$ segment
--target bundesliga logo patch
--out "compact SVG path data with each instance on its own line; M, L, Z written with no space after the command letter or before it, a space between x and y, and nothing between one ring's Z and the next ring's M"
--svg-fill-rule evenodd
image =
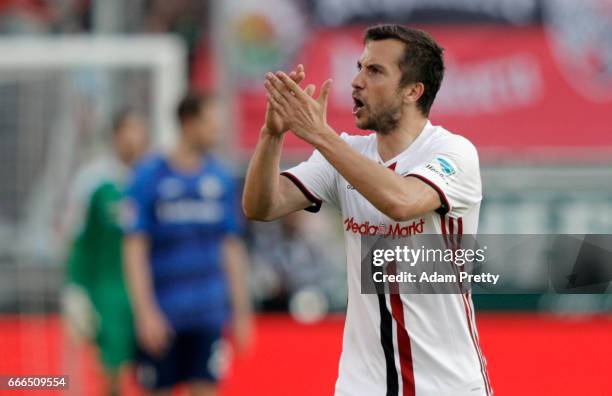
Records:
M442 157L437 157L436 159L445 175L449 176L454 174L456 173L455 169L451 163L446 159Z

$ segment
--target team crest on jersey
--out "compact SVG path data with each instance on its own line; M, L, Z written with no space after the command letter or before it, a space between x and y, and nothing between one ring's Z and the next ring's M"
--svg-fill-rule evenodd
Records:
M436 158L436 159L442 171L446 176L450 176L456 173L456 171L454 167L450 161L440 156Z
M223 186L221 182L217 177L211 176L206 176L201 179L199 183L199 191L202 197L210 199L216 199L220 197L223 193Z

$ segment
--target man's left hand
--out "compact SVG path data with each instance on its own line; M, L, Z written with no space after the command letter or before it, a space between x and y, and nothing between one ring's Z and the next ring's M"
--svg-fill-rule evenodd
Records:
M268 92L270 103L275 111L282 117L286 124L293 133L310 144L316 145L322 135L331 132L326 120L328 100L331 83L332 81L328 80L323 83L319 97L315 99L310 95L299 87L290 77L283 72L277 72L276 74L266 73L266 80L264 84Z

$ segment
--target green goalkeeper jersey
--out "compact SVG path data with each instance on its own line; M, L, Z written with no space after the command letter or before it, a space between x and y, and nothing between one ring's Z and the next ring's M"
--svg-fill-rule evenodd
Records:
M107 181L101 184L93 191L87 206L83 227L76 237L69 256L67 268L69 282L82 287L86 292L97 314L98 322L96 340L100 348L102 363L108 368L112 369L131 359L134 349L134 340L131 310L125 285L122 268L122 233L119 221L120 203L122 197L121 188L117 182Z

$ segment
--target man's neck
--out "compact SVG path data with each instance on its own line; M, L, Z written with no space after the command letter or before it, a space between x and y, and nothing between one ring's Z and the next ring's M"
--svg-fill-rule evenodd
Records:
M427 118L422 116L418 117L406 117L405 119L401 120L397 127L388 134L376 134L378 153L382 160L386 162L405 150L415 141L422 132L427 122Z
M194 171L200 168L202 164L203 154L183 138L182 137L170 155L170 161L173 167L180 171Z

